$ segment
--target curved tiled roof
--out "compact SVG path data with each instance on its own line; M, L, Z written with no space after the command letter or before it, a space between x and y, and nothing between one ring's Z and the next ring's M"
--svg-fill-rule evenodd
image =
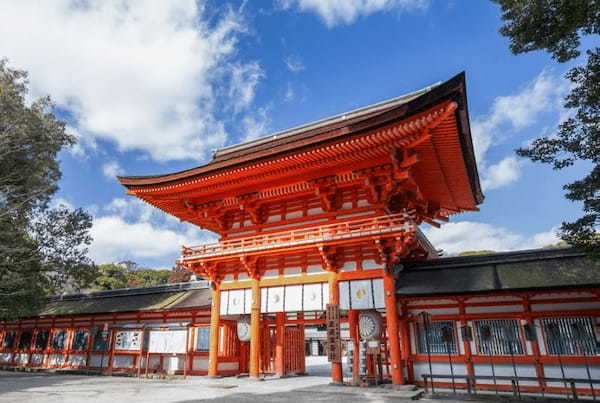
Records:
M199 308L210 308L210 298L211 294L208 282L200 281L198 282L183 283L150 287L113 290L81 294L75 294L49 297L46 306L40 311L39 316L50 316L73 315L106 313L135 312Z
M454 294L517 290L552 289L567 287L572 288L600 286L600 261L590 259L583 253L571 247L528 250L470 256L444 258L407 264L400 273L396 283L397 295L404 296Z

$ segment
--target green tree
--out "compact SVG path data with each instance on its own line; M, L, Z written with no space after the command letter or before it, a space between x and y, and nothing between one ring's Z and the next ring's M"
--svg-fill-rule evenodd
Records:
M110 263L112 264L104 264L98 265L97 270L98 274L92 282L92 291L110 290L128 287L128 270L122 265Z
M46 295L85 286L93 275L94 266L87 256L87 246L91 241L88 231L92 224L91 217L81 209L71 210L65 207L49 208L49 201L58 189L58 181L61 175L57 154L64 148L73 145L77 139L65 132L65 123L56 118L52 112L53 106L48 96L28 104L26 99L27 89L27 76L25 72L8 68L6 60L0 60L0 320L32 313L44 303Z
M167 281L171 274L171 270L140 269L129 271L128 276L128 287L144 287L158 285L167 283Z
M496 253L495 251L491 250L477 250L475 251L465 251L458 254L457 256L464 256L483 255Z
M570 244L583 248L592 256L600 257L600 239L597 233L600 218L600 48L593 47L585 50L584 63L571 68L565 76L574 85L565 100L565 107L572 110L572 116L560 124L557 131L553 136L538 138L528 147L517 150L517 154L537 162L547 163L557 170L573 165L578 159L591 164L591 170L585 177L564 186L566 199L583 203L583 216L572 222L563 222L560 232L561 238ZM545 49L558 62L563 63L582 56L581 41L583 36L594 35L596 40L600 29L600 0L493 0L501 6L504 23L499 32L510 39L510 50L516 54Z

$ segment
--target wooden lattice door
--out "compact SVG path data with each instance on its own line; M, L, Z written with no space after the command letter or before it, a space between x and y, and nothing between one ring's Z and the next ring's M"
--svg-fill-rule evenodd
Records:
M285 342L284 343L284 374L297 374L305 372L305 346L304 329L293 327L286 327L284 335Z

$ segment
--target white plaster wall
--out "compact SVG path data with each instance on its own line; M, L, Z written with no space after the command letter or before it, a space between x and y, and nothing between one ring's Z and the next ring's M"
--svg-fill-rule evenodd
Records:
M281 215L277 214L279 215L273 215L268 217L267 220L268 223L279 221L281 220Z
M583 302L579 303L543 304L532 304L532 311L536 312L551 311L558 311L581 310L585 310L600 309L600 302Z
M279 277L279 273L278 270L267 270L262 277L264 279L270 278L274 278Z
M222 281L224 283L233 282L234 280L234 278L232 274L228 274L225 276L224 277Z
M90 366L99 368L102 367L107 367L109 359L108 354L105 354L103 358L101 354L91 354L90 357Z
M194 357L193 361L193 365L192 367L194 371L208 371L208 358L206 357Z
M382 266L376 263L374 260L370 259L368 260L364 260L362 263L362 268L363 270L378 269L382 268Z
M467 314L482 313L487 313L510 312L523 312L523 305L494 305L492 306L470 307L466 306L465 310Z
M593 293L584 292L566 292L564 293L549 293L537 294L531 297L530 296L530 300L549 299L576 298L596 297Z
M517 302L522 300L521 298L514 296L487 296L485 297L473 297L466 299L466 303L491 302L500 301L517 301Z
M133 365L133 356L125 355L114 355L113 367L118 368L131 368Z
M218 364L218 370L238 370L239 368L239 363L237 362L221 362L219 363Z
M360 212L352 213L341 215L336 216L337 219L346 218L348 218L362 216L373 214L375 212L372 210L367 210L369 211L364 211Z
M86 355L78 354L76 355L70 355L69 358L69 364L73 365L74 366L86 366L86 363L87 359Z
M51 365L60 365L64 364L65 360L65 356L62 354L50 354L49 356L48 363Z
M287 277L293 276L297 276L301 274L302 272L301 268L299 267L292 267L294 268L289 268L285 269L284 274Z
M585 365L574 365L571 364L563 366L566 378L588 379L587 371ZM548 364L544 366L544 372L546 377L562 378L562 372L559 364L554 364L552 365ZM590 365L589 368L592 379L600 379L600 366ZM549 382L548 385L555 387L564 387L564 383L560 382ZM576 383L576 387L589 388L589 384L584 383ZM595 389L597 392L599 388L595 384ZM569 383L567 387L571 387Z
M15 362L19 364L23 365L27 364L29 358L29 354L25 353L18 353L16 354L15 355Z
M31 358L31 363L35 365L40 365L43 363L44 357L46 355L42 354L33 354Z
M429 300L411 301L408 305L408 307L417 307L421 305L427 305L448 304L457 304L457 302L453 300L449 299L437 299L435 300Z
M413 366L414 372L415 380L423 381L422 374L430 374L429 365L427 361L415 361ZM445 374L450 375L450 367L449 363L431 362L433 375L438 374L436 375ZM452 367L455 375L466 375L466 368L465 364L461 363L453 363ZM445 379L435 378L433 382L451 382L451 378ZM466 379L462 378L457 378L455 381L458 383L464 383Z
M164 369L169 373L175 373L176 371L180 371L184 369L184 358L175 356L176 357L170 356L168 356L164 358Z
M307 268L306 273L309 274L319 274L324 272L324 271L321 265L308 265Z
M356 270L356 262L352 261L348 261L344 263L345 264L341 267L340 271L352 271Z
M302 211L295 211L293 212L287 213L285 216L286 219L291 219L298 218L302 217L303 213Z

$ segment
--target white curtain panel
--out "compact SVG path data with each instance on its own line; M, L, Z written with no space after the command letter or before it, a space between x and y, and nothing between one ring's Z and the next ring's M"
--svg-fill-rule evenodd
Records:
M170 331L149 331L149 342L148 351L151 353L186 353L187 330L172 330Z

